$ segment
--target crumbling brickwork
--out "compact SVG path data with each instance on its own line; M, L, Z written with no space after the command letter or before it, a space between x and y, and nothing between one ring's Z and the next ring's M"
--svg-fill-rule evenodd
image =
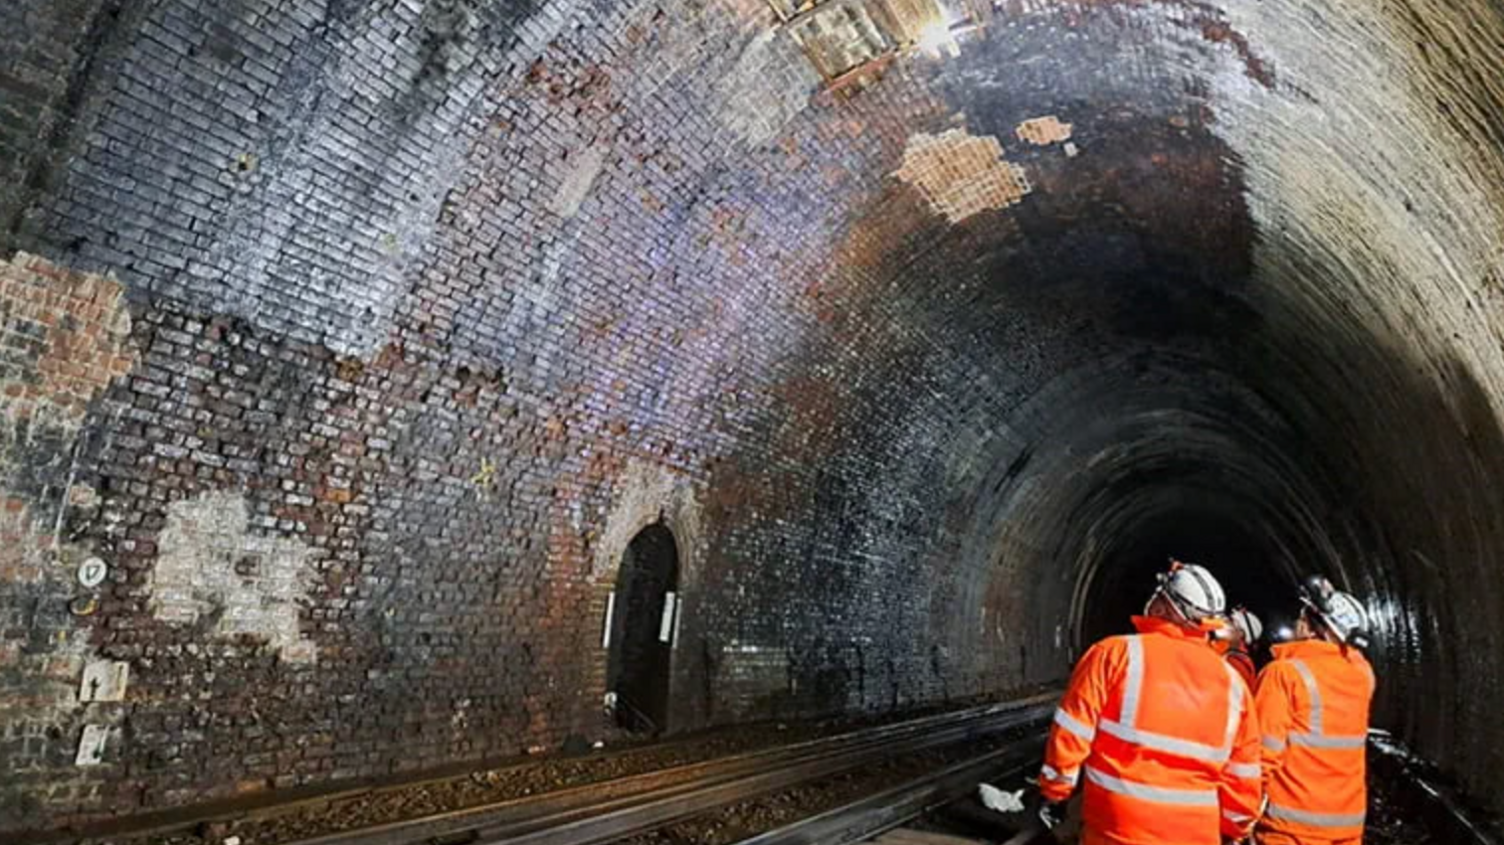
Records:
M70 603L84 596L73 577L85 554L63 516L98 508L98 494L79 470L97 443L85 422L101 393L135 366L135 354L129 342L131 324L119 284L114 280L62 270L43 259L23 254L0 264L0 364L4 385L0 392L0 508L0 720L5 726L0 748L6 771L6 804L23 811L47 802L85 804L99 799L98 785L46 778L44 761L72 760L83 723L83 710L75 704L80 675L90 651L90 620L70 613ZM95 705L106 722L117 719L119 708Z

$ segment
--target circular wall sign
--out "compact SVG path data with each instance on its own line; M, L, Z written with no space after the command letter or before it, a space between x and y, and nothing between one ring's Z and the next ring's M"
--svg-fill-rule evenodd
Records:
M91 557L79 565L77 572L77 578L80 584L86 588L93 588L102 583L108 573L108 568L104 561L97 557Z

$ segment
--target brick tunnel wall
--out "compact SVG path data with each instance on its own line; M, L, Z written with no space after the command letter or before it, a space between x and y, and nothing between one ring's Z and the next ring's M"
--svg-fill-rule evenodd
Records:
M832 94L762 0L514 3L282 0L25 3L0 12L30 46L0 59L3 247L20 251L4 266L5 548L0 565L0 830L560 748L568 737L607 738L601 623L619 558L639 529L662 519L679 543L684 613L675 656L671 728L837 712L895 709L1058 677L1072 651L1070 610L1090 509L1072 499L1081 454L1116 460L1112 410L1198 434L1171 411L1214 397L1215 419L1255 429L1274 416L1295 445L1277 461L1234 456L1256 492L1339 528L1279 539L1308 557L1356 555L1378 542L1339 536L1358 519L1340 500L1365 457L1333 459L1292 432L1331 424L1301 402L1345 377L1295 363L1296 398L1239 373L1296 356L1306 314L1267 330L1289 302L1257 268L1280 266L1278 212L1238 111L1337 94L1297 72L1284 83L1242 29L1266 20L1188 3L1009 3L982 13L990 27L957 57L902 60L871 85ZM80 673L101 659L130 666L123 701L80 702ZM1421 430L1444 467L1464 440L1444 415ZM110 566L102 588L80 588L74 569L92 557ZM98 763L75 763L85 729L105 738ZM1439 554L1448 541L1419 526L1404 542ZM1434 753L1456 727L1425 723ZM1423 608L1451 587L1425 580Z
M882 95L805 110L819 77L790 41L766 37L771 12L760 3L579 5L337 4L153 2L129 9L12 75L46 81L18 116L41 114L13 162L38 175L12 202L11 246L29 249L6 269L20 291L66 278L118 294L80 327L50 298L42 315L6 298L15 362L8 375L51 397L50 361L87 382L58 401L68 414L40 439L22 410L12 413L10 563L4 571L4 828L558 748L569 735L606 736L600 622L618 558L637 529L665 518L686 554L686 608L675 687L675 726L907 706L1020 681L955 654L929 627L927 564L957 540L923 513L941 480L917 478L889 503L864 491L875 455L846 455L831 427L866 425L841 378L800 364L800 346L855 335L905 342L902 324L846 325L830 302L878 268L836 269L832 255L851 208L879 198L912 126L939 123L949 112L917 84L896 76ZM79 673L97 659L130 664L123 702L79 702ZM94 608L72 573L91 556L111 567ZM889 426L867 448L899 451L939 435ZM86 725L108 730L100 765L74 765ZM21 28L43 30L60 8L40 3L13 9ZM113 330L106 353L72 340ZM895 214L922 212L912 196Z

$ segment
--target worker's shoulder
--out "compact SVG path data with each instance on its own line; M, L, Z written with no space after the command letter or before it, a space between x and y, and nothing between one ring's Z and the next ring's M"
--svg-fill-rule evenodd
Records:
M1099 640L1088 649L1089 654L1095 652L1099 654L1119 653L1127 649L1131 641L1141 639L1141 634L1119 634L1105 637Z
M1372 665L1362 653L1354 649L1334 656L1330 663L1331 667L1330 671L1338 671L1372 680L1375 675Z
M1261 683L1268 679L1299 679L1299 670L1294 659L1283 657L1276 657L1263 667L1258 676Z
M1173 641L1174 652L1178 660L1187 665L1193 666L1199 671L1218 676L1226 675L1237 679L1237 671L1231 664L1228 658L1211 647L1209 643L1190 640Z
M1201 648L1220 661L1220 657L1203 643L1160 636L1155 634L1131 633L1107 636L1099 640L1089 649L1088 653L1095 651L1106 653L1126 652L1132 644L1137 643L1145 650L1168 647L1173 648L1186 647Z
M1368 660L1366 655L1362 651L1353 650L1347 659L1350 666L1371 676L1374 675L1374 669L1372 663Z
M1325 653L1302 656L1298 662L1303 663L1312 671L1318 674L1347 673L1372 674L1372 666L1361 652L1355 649L1347 649L1339 651L1335 650ZM1274 662L1291 664L1291 671L1295 671L1296 660L1284 660Z
M1082 657L1080 662L1084 665L1092 665L1101 664L1114 665L1126 663L1129 642L1138 635L1124 634L1105 637L1097 641L1090 646Z

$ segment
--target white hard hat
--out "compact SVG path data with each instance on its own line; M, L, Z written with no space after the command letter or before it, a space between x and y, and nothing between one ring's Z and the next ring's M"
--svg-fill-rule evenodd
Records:
M1216 579L1206 568L1196 564L1183 563L1172 559L1170 571L1158 575L1159 586L1154 595L1165 597L1189 621L1198 623L1224 614L1226 602L1225 593Z
M1367 613L1360 602L1352 595L1336 590L1329 580L1321 576L1312 576L1301 589L1301 601L1320 623L1343 643L1362 648L1368 645L1367 637L1368 625Z
M1239 633L1244 645L1250 645L1259 641L1263 634L1263 624L1257 616L1240 606L1229 613L1230 622Z

